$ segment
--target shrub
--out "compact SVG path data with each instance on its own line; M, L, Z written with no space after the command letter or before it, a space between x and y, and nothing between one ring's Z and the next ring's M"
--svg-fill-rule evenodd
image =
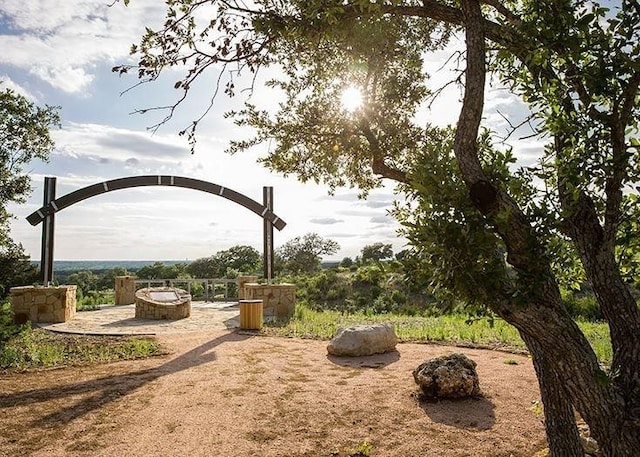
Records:
M101 294L97 291L93 290L83 293L82 289L78 288L76 298L76 311L87 311L99 309L102 299Z
M588 321L598 321L603 320L602 312L595 296L590 293L579 293L567 292L562 294L564 303L570 315L574 318L582 318Z
M19 333L25 326L23 325L15 325L13 313L11 306L8 300L0 301L0 351L1 353L5 342L9 340L13 336Z

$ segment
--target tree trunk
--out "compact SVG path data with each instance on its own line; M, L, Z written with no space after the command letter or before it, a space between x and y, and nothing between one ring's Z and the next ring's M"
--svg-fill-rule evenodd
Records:
M640 345L638 339L640 332L640 311L621 275L615 256L615 233L608 232L602 227L594 203L584 191L575 199L565 187L562 178L558 185L563 209L567 216L565 223L565 230L573 242L605 318L609 324L613 353L612 365L608 376L602 373L601 382L606 383L615 394L615 405L610 405L614 410L605 411L606 416L592 419L594 423L589 423L593 436L601 443L603 448L611 448L610 452L623 448L625 441L639 449L638 438L640 434ZM556 148L561 155L568 141L557 135L555 141ZM631 452L628 446L626 451Z
M576 424L574 409L566 392L539 344L532 338L522 331L520 334L530 351L537 376L544 408L545 426L549 449L553 457L585 457Z
M544 403L548 442L554 456L574 455L573 443L563 434L572 433L569 423L569 411L571 403L589 426L592 435L599 444L604 457L636 457L640 448L640 424L628 407L627 397L629 393L616 383L616 379L609 377L600 369L594 353L581 331L562 308L558 297L555 306L553 297L547 296L547 300L540 302L537 306L501 308L495 309L519 330L532 353Z

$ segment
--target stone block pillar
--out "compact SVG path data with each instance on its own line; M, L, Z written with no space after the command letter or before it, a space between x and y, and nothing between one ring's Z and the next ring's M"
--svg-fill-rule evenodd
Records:
M295 309L295 290L296 286L292 284L267 284L247 283L245 286L246 299L263 301L263 315L265 319L286 320L293 316Z
M136 276L116 276L115 281L115 305L123 305L132 304L136 302L135 296L136 288L135 284Z
M238 286L238 300L242 300L247 298L245 290L245 285L248 283L254 283L258 280L258 276L242 275L237 277L236 281Z
M30 286L14 287L10 289L10 299L16 323L25 323L28 321L35 323L60 323L65 322L74 318L76 311L76 285L64 285L62 286L50 287Z

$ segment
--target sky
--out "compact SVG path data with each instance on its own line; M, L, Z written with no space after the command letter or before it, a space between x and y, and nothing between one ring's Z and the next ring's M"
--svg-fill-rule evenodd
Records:
M189 100L169 123L153 133L147 128L157 122L159 113L132 114L135 110L169 103L179 95L172 87L176 77L169 74L158 81L129 90L137 81L134 75L121 77L111 71L114 65L132 63L128 49L142 37L145 26L155 27L164 21L165 3L157 0L135 0L127 7L120 3L109 6L110 0L81 0L53 2L49 0L0 0L0 82L40 105L61 106L62 127L51 132L56 144L48 163L33 162L26 168L32 179L33 191L26 204L8 206L16 218L11 227L12 238L21 243L34 261L40 258L41 225L33 227L24 218L42 205L44 177L57 177L57 198L82 187L121 177L159 174L195 178L219 184L262 202L262 186L274 186L274 212L288 223L282 232L275 231L275 248L291 239L312 232L340 243L340 251L324 260L338 260L359 255L362 247L376 242L391 243L396 253L406 246L406 240L397 234L399 225L388 213L398 196L389 182L362 200L355 189L339 189L331 196L326 186L300 182L294 177L272 173L255 160L266 152L266 146L232 156L223 152L231 140L247 138L252 135L223 117L225 111L239 107L241 101L220 97L199 128L197 150L192 156L186 139L177 134L196 113L200 113L210 99L214 75L206 75L192 88ZM250 211L226 199L193 190L155 186L110 192L80 202L55 214L55 260L194 260L237 245L250 245L262 251L262 220ZM522 118L523 105L498 86L488 89L484 120L498 130L505 128L504 114ZM432 107L421 114L426 121L442 125L456 121L461 93L456 87L449 87ZM425 62L425 69L435 72L431 82L436 87L452 78L443 53ZM530 162L541 149L540 144L532 140L513 145L523 162ZM269 103L273 93L258 89L252 96L260 102Z

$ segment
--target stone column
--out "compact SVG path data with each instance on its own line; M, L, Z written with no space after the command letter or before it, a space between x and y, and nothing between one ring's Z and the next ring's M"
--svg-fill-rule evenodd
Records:
M242 300L247 298L245 288L246 283L254 283L258 280L258 276L242 275L237 277L236 281L238 286L238 300Z
M259 300L263 300L263 315L265 319L286 320L293 316L295 309L295 290L296 286L293 284L267 284L245 283L246 299Z
M115 279L115 305L124 305L131 304L135 303L135 296L136 288L135 284L136 276L117 276Z

